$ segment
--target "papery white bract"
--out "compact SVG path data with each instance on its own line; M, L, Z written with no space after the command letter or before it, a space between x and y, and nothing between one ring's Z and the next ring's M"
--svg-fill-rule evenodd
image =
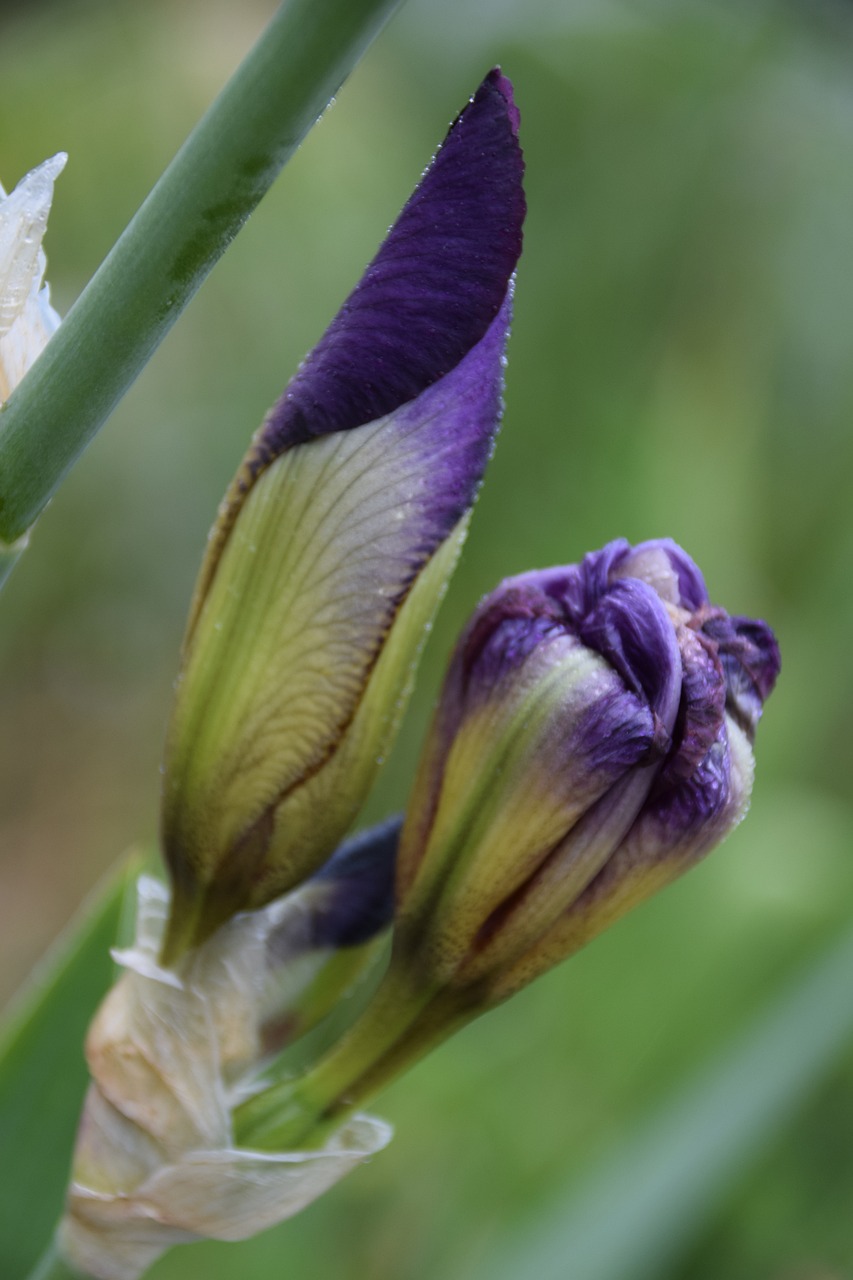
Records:
M0 184L0 405L6 400L35 361L60 323L60 318L50 303L49 285L43 283L46 261L41 247L53 196L54 181L64 167L68 156L60 152L27 174L8 197Z
M263 1021L269 1010L270 938L286 933L299 943L311 912L312 889L303 890L264 909L232 920L175 972L161 969L157 959L168 906L168 891L157 880L140 879L136 945L132 950L114 953L126 972L103 1002L87 1039L87 1056L93 1079L83 1111L65 1214L59 1233L60 1252L76 1268L101 1280L135 1280L171 1245L206 1237L223 1240L243 1240L295 1214L391 1139L391 1128L382 1121L363 1115L355 1117L320 1150L271 1153L236 1148L232 1136L231 1109L250 1084L262 1049Z

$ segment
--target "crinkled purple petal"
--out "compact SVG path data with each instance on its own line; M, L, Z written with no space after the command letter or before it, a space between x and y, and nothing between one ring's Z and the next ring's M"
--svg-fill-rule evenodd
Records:
M620 554L615 558L610 573L617 571L620 576L631 576L640 578L654 588L664 601L693 612L708 602L708 594L703 575L691 557L672 539L664 538L645 541L627 549L624 555ZM667 577L672 574L672 583L662 581L662 576L656 562L660 563Z
M731 753L726 728L722 726L713 745L691 777L662 792L658 790L645 802L626 836L601 870L572 904L565 918L566 923L600 911L600 904L617 904L625 896L629 906L647 895L648 888L658 888L661 865L670 864L670 877L678 874L704 854L726 834L742 809L741 779L733 780ZM626 908L612 905L611 914L615 919ZM605 912L604 923L611 917Z
M489 597L474 618L459 651L458 719L480 703L493 697L508 677L520 685L540 679L550 665L563 661L568 647L579 642L550 599L529 585L499 590ZM583 758L591 775L606 771L614 775L647 760L656 748L660 726L641 691L625 686L625 681L599 679L595 701L574 697L571 688L565 687L560 704L555 706L553 720L559 730L550 767L559 772L566 759ZM662 732L664 746L669 742L667 731ZM580 714L575 709L586 703L587 709ZM677 697L669 703L674 714Z
M631 552L631 545L624 539L616 539L607 544L602 549L586 554L578 567L580 576L583 594L582 613L587 614L609 589L615 573Z
M294 444L381 418L416 397L452 370L482 338L499 312L520 252L525 204L521 183L524 162L517 138L518 116L509 81L494 69L452 126L444 143L357 286L272 411L257 442L257 469Z
M726 696L726 680L715 644L687 626L681 625L676 630L682 665L682 696L674 738L674 748L659 778L657 790L661 791L692 776L698 765L704 760L717 738L724 719Z
M731 753L725 725L721 725L710 749L689 776L673 787L657 789L643 808L637 820L639 835L638 847L654 851L655 858L682 852L686 848L704 853L710 838L717 839L717 822L725 814L731 798Z
M586 555L581 563L520 575L518 581L536 583L543 594L558 602L567 620L576 625L594 608L609 588L612 575L631 550L629 543L623 539L617 539L608 544L604 548Z
M667 751L681 693L681 661L673 623L656 591L644 582L630 577L611 580L613 569L632 549L621 539L584 558L583 564L527 573L504 581L481 605L464 636L457 654L460 682L463 688L476 670L476 680L484 689L494 684L511 667L520 666L532 652L557 634L572 634L606 659L618 673L629 691L643 698L658 721L658 750Z
M703 634L715 643L726 679L727 692L726 707L752 740L763 711L763 704L773 689L780 670L781 662L779 647L773 632L765 622L740 616L729 617L722 609L710 609L704 617L700 612L696 620Z
M623 772L651 762L661 747L661 728L643 699L623 689L605 691L579 724L576 734L569 745L587 760L592 773L610 772L614 778Z
M628 688L643 695L662 725L673 725L681 690L681 662L673 626L664 606L652 588L637 579L627 578L615 582L601 597L598 603L578 624L578 633L583 642L606 658L620 675ZM664 749L668 746L668 739L661 744Z

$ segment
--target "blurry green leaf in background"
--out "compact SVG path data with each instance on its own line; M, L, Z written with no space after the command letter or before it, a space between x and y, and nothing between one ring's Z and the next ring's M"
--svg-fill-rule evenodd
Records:
M378 244L460 99L497 60L513 78L522 111L530 213L518 285L503 431L464 559L433 634L408 720L364 821L400 808L451 640L478 598L505 574L570 560L613 537L674 536L703 566L713 598L771 621L782 643L783 673L759 742L754 810L738 833L702 867L512 1004L478 1023L387 1093L379 1109L398 1129L390 1150L285 1227L239 1247L194 1246L161 1262L154 1280L263 1278L284 1268L333 1280L470 1279L491 1248L572 1184L753 1016L853 915L851 518L853 371L853 12L833 0L536 0L525 6L487 0L410 0L250 222L41 522L24 566L6 587L0 643L1 989L8 996L100 872L133 841L154 836L162 736L188 596L214 509L251 433ZM64 312L180 142L274 9L270 3L76 0L0 11L0 176L7 187L43 156L67 149L46 245L55 301ZM801 1280L853 1271L853 1051L801 1117L779 1131L760 1168L736 1181L686 1258L674 1258L660 1280Z
M15 1009L9 1010L0 1043L0 1147L4 1167L3 1192L0 1198L0 1257L3 1277L25 1276L41 1254L52 1233L61 1208L68 1177L70 1153L88 1077L83 1054L83 1041L90 1016L115 974L109 948L116 942L128 891L141 867L141 859L131 858L105 882L48 955Z

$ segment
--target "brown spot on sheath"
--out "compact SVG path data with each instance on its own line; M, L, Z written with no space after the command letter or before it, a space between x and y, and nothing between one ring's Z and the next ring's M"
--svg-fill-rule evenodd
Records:
M260 815L238 838L229 848L216 868L214 878L207 896L211 903L222 902L224 908L227 904L226 918L249 905L253 887L262 876L275 823L275 806L269 806Z
M229 848L221 861L207 871L211 878L206 883L188 874L189 860L166 854L173 886L172 903L159 961L166 967L172 967L187 951L202 944L222 925L240 911L249 908L253 886L259 878L264 865L274 825L275 813L267 808L238 838Z

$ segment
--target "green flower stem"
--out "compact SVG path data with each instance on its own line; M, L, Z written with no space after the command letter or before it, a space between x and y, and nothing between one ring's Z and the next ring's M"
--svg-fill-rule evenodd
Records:
M154 188L26 377L0 411L0 540L12 545L29 529L77 457L103 423L357 61L401 0L291 0L285 3Z
M429 1000L431 993L410 980L409 970L392 962L373 999L346 1035L324 1058L296 1081L282 1081L250 1099L237 1109L234 1116L235 1139L238 1145L264 1150L290 1149L305 1144L318 1124L333 1113L342 1120L350 1108L355 1083L405 1034Z
M73 1268L61 1257L53 1241L29 1276L29 1280L87 1280L81 1273Z
M321 1060L295 1081L282 1081L242 1104L234 1114L235 1142L242 1147L263 1150L315 1149L359 1107L472 1016L469 1004L460 996L423 987L403 964L393 962L372 1001L344 1038Z

